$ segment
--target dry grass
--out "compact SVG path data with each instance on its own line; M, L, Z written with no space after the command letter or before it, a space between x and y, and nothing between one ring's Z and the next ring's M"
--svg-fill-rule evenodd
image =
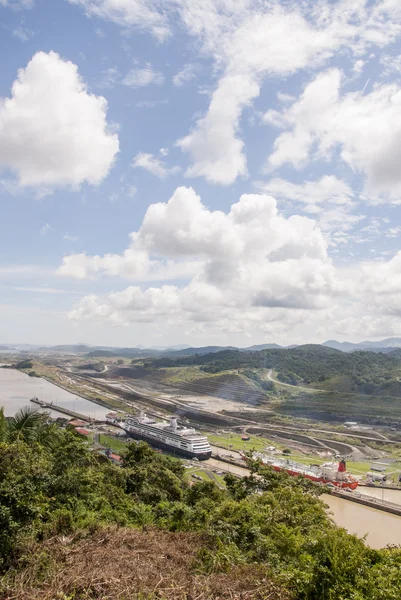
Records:
M205 543L198 535L187 533L170 533L151 530L146 532L127 529L108 528L100 531L89 537L77 536L68 538L58 537L36 546L28 554L27 565L18 572L10 573L0 580L0 600L221 600L289 600L289 595L270 580L261 567L250 565L236 567L228 573L199 574L193 569L198 551Z

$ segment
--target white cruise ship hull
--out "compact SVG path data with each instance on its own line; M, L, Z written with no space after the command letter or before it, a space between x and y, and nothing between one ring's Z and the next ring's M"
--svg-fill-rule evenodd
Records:
M136 431L131 427L120 424L120 427L124 429L128 435L134 439L146 442L153 447L164 450L183 457L192 459L196 458L199 460L206 460L210 458L212 454L212 450L203 452L197 452L190 449L181 448L183 447L178 444L172 443L155 438L157 437L150 436L142 432Z

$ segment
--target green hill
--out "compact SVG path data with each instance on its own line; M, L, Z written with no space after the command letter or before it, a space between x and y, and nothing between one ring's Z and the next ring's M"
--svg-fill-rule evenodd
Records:
M176 358L160 358L147 362L147 366L158 367L172 367L188 365L198 365L206 372L218 372L236 369L271 369L277 372L277 379L285 383L331 390L334 385L341 384L347 392L390 395L389 390L393 391L391 395L401 396L401 385L398 380L401 376L401 359L398 353L383 354L365 351L346 353L329 347L317 345L305 345L299 347L284 349L267 349L256 352L244 352L236 350L230 350L199 356Z

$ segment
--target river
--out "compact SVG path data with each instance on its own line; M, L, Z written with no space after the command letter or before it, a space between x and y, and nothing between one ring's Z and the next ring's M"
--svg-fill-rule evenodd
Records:
M20 409L25 406L30 406L38 408L38 405L31 403L29 398L36 397L46 402L51 402L55 405L66 408L86 416L100 420L105 418L105 416L110 410L71 393L41 378L31 377L17 370L0 368L0 407L4 407L4 412L6 416L12 416ZM67 417L67 415L66 415L53 410L49 411L52 416L58 417L62 416Z

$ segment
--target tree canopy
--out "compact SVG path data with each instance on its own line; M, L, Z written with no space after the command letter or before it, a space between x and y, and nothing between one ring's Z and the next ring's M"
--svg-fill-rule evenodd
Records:
M144 443L130 443L121 467L114 466L106 457L90 450L83 440L72 431L53 428L31 413L24 412L13 420L0 419L0 568L3 574L0 578L0 597L6 582L27 562L26 548L35 543L34 555L53 536L84 532L89 537L105 525L175 532L192 532L199 536L199 550L195 568L205 573L227 572L239 565L261 565L292 598L303 600L399 600L401 593L399 574L401 567L401 548L371 550L361 540L334 525L319 497L322 490L307 480L290 477L254 463L249 477L238 479L232 475L225 476L226 489L220 489L211 481L192 484L181 462L156 452ZM44 550L43 560L51 560Z

